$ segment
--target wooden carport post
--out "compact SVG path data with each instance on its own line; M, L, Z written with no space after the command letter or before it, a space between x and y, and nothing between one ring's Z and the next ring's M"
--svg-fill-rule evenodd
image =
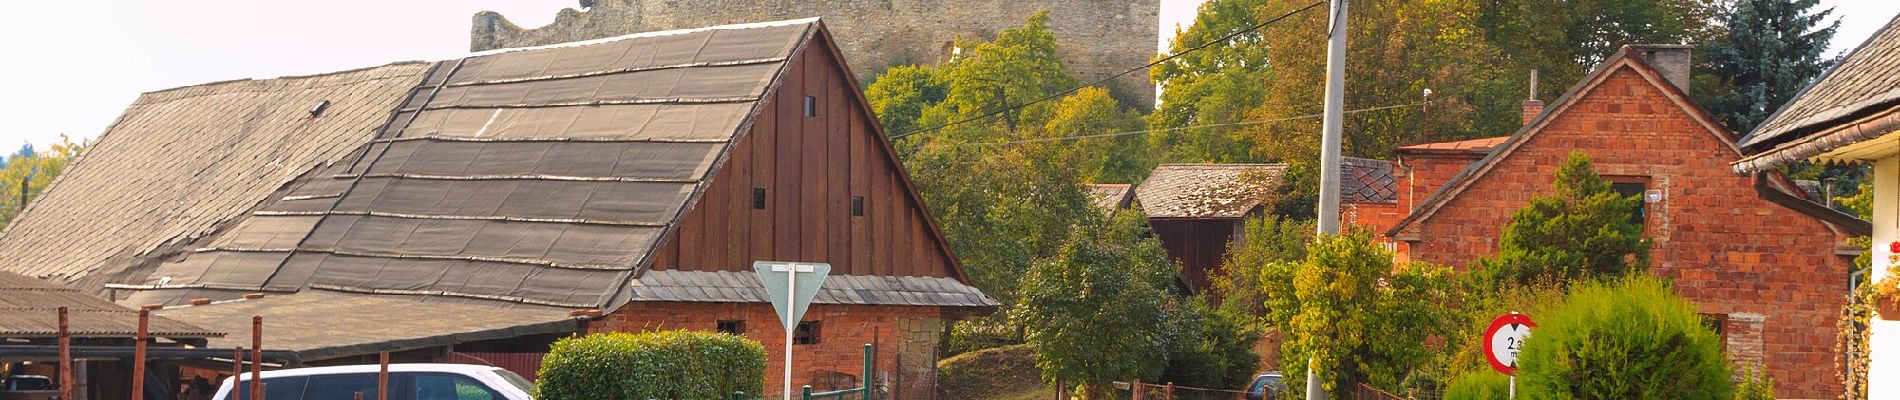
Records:
M60 399L74 399L73 395L74 391L73 362L71 354L71 339L69 329L69 309L63 306L57 309L58 317L58 333L57 338L59 350Z
M146 361L148 328L149 324L150 309L141 307L138 312L138 325L135 340L131 386L131 399L140 400L144 399L143 393L144 387Z

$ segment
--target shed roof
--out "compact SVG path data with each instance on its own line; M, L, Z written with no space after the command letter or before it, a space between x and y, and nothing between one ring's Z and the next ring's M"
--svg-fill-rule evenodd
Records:
M1147 179L1136 188L1136 196L1144 213L1150 218L1240 218L1274 195L1286 169L1285 164L1162 164L1153 170Z
M58 308L68 308L69 334L76 337L117 337L128 338L136 335L138 311L114 303L105 299L92 296L70 287L9 272L0 272L0 338L39 338L56 336L58 332ZM167 318L155 316L148 320L148 333L154 337L195 338L219 337L225 334Z
M1395 153L1404 154L1465 154L1474 153L1478 155L1482 155L1508 140L1510 136L1494 137L1457 141L1417 144L1395 148Z
M1344 157L1342 161L1341 202L1350 203L1397 203L1397 179L1394 175L1392 163L1384 160Z
M509 307L450 299L409 296L368 295L320 290L308 290L297 294L272 295L257 299L234 300L199 306L172 307L160 310L155 314L238 334L208 341L207 346L213 348L250 347L253 316L264 315L262 340L265 349L297 351L305 360L428 347L539 334L577 332L584 325L564 309L525 305Z
M1084 185L1092 197L1092 204L1097 208L1108 214L1113 214L1130 205L1134 197L1134 191L1131 184L1098 184L1092 183Z

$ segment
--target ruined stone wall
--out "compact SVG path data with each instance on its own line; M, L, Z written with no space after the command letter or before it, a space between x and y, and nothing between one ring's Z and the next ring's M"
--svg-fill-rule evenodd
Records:
M580 0L585 11L564 8L551 25L527 30L514 25L498 13L486 11L474 15L471 51L552 44L650 31L693 28L727 24L821 17L832 32L858 81L867 82L892 64L933 64L946 59L950 43L958 37L989 40L999 31L1022 26L1026 18L1039 10L1050 10L1050 26L1072 73L1088 83L1146 63L1157 53L1159 0L1104 1L1100 0L839 0L817 1L781 0ZM1119 78L1113 88L1120 98L1151 107L1154 90L1145 70Z

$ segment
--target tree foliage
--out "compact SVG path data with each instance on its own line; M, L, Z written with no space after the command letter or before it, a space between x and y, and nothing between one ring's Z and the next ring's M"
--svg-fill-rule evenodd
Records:
M1736 0L1732 8L1722 15L1723 23L1728 29L1726 37L1703 45L1713 74L1717 78L1725 93L1701 102L1730 129L1739 132L1751 131L1824 71L1831 61L1821 58L1840 22L1826 22L1833 9L1814 11L1820 0Z
M1210 278L1212 292L1219 301L1220 312L1246 319L1255 324L1264 324L1266 293L1260 277L1264 269L1276 263L1298 262L1306 257L1306 246L1312 242L1315 232L1314 222L1287 219L1270 214L1262 216L1251 217L1246 220L1241 238L1230 247L1220 269L1214 272Z
M1533 198L1530 204L1516 212L1501 234L1498 253L1493 257L1477 260L1486 272L1504 280L1526 283L1547 279L1566 280L1590 276L1615 276L1644 271L1648 265L1650 241L1644 237L1641 219L1635 217L1642 200L1637 196L1623 196L1612 190L1609 183L1594 172L1587 154L1573 151L1555 173L1554 194Z
M60 143L53 144L47 151L37 151L30 145L23 146L19 151L4 159L4 169L0 169L0 227L8 224L17 216L22 209L41 194L84 148L83 144L75 144L62 135Z
M1517 374L1521 397L1541 399L1605 399L1616 398L1729 399L1732 395L1731 372L1718 335L1705 327L1695 305L1676 294L1662 278L1636 274L1610 283L1591 281L1574 284L1563 303L1553 308L1531 311L1539 326L1531 338L1527 339L1519 356Z
M1445 333L1450 295L1445 268L1419 264L1394 267L1391 253L1372 240L1370 232L1360 231L1346 235L1322 237L1308 248L1304 260L1269 264L1259 277L1266 296L1267 321L1284 335L1280 353L1283 360L1313 360L1325 389L1340 394L1361 382L1388 388L1397 387L1418 363L1428 359L1434 352L1425 340ZM1308 368L1303 362L1293 361L1280 365L1286 376L1303 376Z
M1046 379L1079 383L1093 393L1103 390L1112 381L1134 379L1152 380L1159 375L1166 361L1164 333L1166 305L1170 296L1167 289L1178 271L1157 240L1146 236L1142 216L1125 211L1108 223L1094 226L1082 225L1073 229L1057 257L1036 264L1019 276L1021 301L1011 315L1027 332L1027 341L1037 347L1037 364Z
M1476 370L1462 374L1450 381L1444 393L1443 400L1509 400L1509 377L1487 369L1485 370Z

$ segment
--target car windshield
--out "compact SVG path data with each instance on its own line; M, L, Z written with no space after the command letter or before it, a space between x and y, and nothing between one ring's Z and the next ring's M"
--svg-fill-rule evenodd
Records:
M504 369L498 369L494 371L510 384L524 392L533 393L533 383L527 379L511 371Z

